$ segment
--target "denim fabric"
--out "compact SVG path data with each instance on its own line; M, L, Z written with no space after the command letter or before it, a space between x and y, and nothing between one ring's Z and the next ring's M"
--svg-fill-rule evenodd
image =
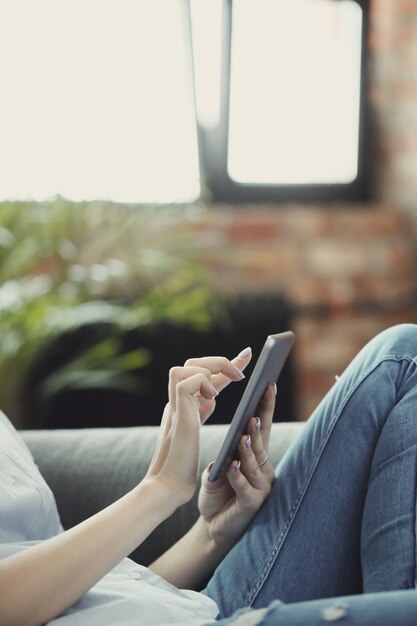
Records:
M417 591L394 591L342 597L337 599L329 599L315 600L290 604L283 604L278 601L274 601L265 609L258 609L238 612L231 617L205 625L208 626L324 626L328 623L340 624L340 626L415 626L417 622Z
M417 325L405 324L386 330L372 340L358 355L334 385L309 420L301 435L293 445L277 469L275 482L270 496L246 533L217 569L205 591L220 607L220 624L309 625L343 618L345 625L394 624L404 626L417 621L416 558L417 393ZM253 610L227 620L241 607L269 608L257 615ZM271 604L277 598L287 604Z

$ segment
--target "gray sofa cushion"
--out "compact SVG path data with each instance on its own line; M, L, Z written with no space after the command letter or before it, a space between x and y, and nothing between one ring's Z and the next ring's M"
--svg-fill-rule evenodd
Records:
M144 476L152 456L158 431L157 426L125 428L23 431L22 434L47 482L53 490L64 527L69 528L112 502L132 488ZM196 496L190 503L176 511L174 515L159 526L149 538L131 556L140 563L147 564L164 551L189 528L197 516ZM277 464L293 439L303 427L303 423L275 423L273 427L270 448L270 458ZM203 428L201 463L202 469L215 457L227 430L225 425L208 425Z

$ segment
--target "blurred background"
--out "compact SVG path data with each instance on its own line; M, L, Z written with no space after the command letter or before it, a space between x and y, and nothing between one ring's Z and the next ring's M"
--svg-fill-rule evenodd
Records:
M292 329L297 343L280 381L277 420L305 420L363 343L391 324L417 321L417 0L0 0L0 406L19 428L114 426L160 423L168 369L193 355L222 354L231 357L249 344L257 355L267 334ZM229 421L243 388L233 384L221 397L213 421Z

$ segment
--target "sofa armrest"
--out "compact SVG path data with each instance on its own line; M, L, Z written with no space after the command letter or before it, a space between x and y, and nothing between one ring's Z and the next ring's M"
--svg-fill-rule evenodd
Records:
M144 476L151 460L159 428L150 426L141 427L21 431L22 436L29 447L41 472L54 493L64 528L69 528L111 503L136 485ZM144 543L130 556L138 562L147 565L185 533L198 515L196 494L191 502L177 510L168 520L164 521ZM270 457L273 463L277 464L292 441L302 428L303 423L274 423L270 446ZM208 425L203 428L201 462L201 469L215 458L227 430L227 425Z

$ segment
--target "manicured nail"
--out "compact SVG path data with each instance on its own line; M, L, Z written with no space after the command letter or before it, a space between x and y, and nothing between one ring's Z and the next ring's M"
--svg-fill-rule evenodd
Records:
M240 379L243 380L245 377L244 373L238 368L236 366L235 369Z
M277 392L277 386L275 382L274 381L273 386L274 395L276 398Z
M248 448L252 447L251 446L251 438L248 434L247 437L247 438L245 442L245 446Z
M212 461L208 464L207 469L207 473L211 473L210 472L214 464L214 461Z
M239 460L236 465L234 467L235 472L241 471L240 470L241 463Z
M238 354L239 359L240 358L244 358L250 355L252 351L250 347L247 347Z
M259 431L261 428L261 421L259 417L256 417L256 422L255 427L256 431Z
M211 389L213 394L213 398L217 396L218 396L219 391L218 393L217 389L214 386L210 384Z

